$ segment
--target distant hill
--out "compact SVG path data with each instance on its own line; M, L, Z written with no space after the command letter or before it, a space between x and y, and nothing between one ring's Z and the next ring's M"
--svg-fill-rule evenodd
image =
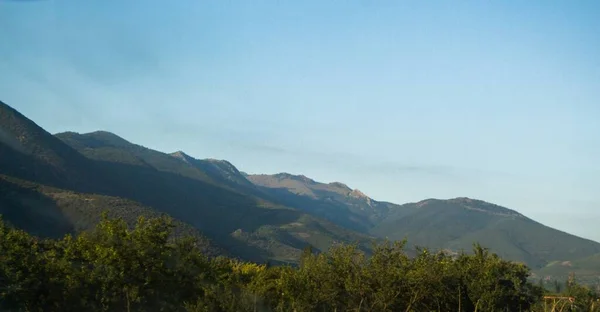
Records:
M413 244L435 248L444 248L454 250L470 250L472 244L476 241L508 259L523 261L535 268L542 267L550 261L575 259L600 252L600 243L578 237L543 225L528 218L513 210L482 201L465 198L457 198L448 200L438 200L432 199L404 205L371 230L371 234L392 239L401 239L405 237Z
M444 249L456 252L471 250L473 243L477 242L508 259L524 262L534 268L541 268L554 261L564 261L589 256L600 252L600 243L578 237L543 225L528 218L513 210L479 200L464 198L458 198L446 200L430 199L415 203L399 205L373 200L358 190L354 190L339 182L329 183L320 183L302 175L280 173L272 175L245 175L248 179L289 205L347 227L379 237L394 240L408 239L408 247L418 246L436 249ZM596 273L600 276L600 261Z

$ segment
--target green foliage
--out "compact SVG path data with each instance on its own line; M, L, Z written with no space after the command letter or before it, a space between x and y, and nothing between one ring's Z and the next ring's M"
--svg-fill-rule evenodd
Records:
M387 242L374 246L372 255L367 255L354 245L338 245L320 254L307 247L298 267L261 265L222 257L210 258L204 255L193 238L169 239L174 226L169 218L140 218L132 228L122 219L109 219L105 216L94 230L56 240L41 240L0 222L0 309L10 311L249 311L534 311L536 304L541 307L542 289L526 281L530 271L524 265L503 260L480 246L474 246L473 253L455 256L423 249L413 258L404 254L405 242ZM565 295L577 297L574 309L589 308L598 295L572 280L567 283Z

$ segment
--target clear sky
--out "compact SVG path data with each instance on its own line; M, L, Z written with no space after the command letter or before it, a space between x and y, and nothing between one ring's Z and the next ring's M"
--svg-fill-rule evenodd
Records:
M165 152L182 150L195 157L227 159L248 173L300 173L322 182L341 181L377 199L401 203L433 198L472 197L507 206L545 224L600 242L600 1L338 1L128 0L0 1L0 98L51 132L108 130L136 143Z

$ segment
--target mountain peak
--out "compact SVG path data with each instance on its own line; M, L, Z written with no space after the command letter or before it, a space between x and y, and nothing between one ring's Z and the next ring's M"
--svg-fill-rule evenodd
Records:
M176 152L169 154L172 156L181 160L186 161L184 162L189 162L189 160L193 157L191 157L182 151L176 151Z
M106 131L100 130L92 132L83 134L83 136L95 139L95 140L99 141L115 146L128 146L134 144L114 133Z
M64 165L69 161L82 160L83 157L59 140L43 129L33 121L28 118L4 102L0 101L0 142L14 150L18 151L24 154L32 155L36 158L60 167Z
M296 175L284 172L280 173L278 173L274 175L276 177L280 179L292 179L298 181L304 182L305 183L313 184L317 183L313 180L304 175L300 174L301 175Z
M212 163L227 164L231 165L232 164L228 161L223 159L207 158L203 160Z
M368 196L359 190L358 189L354 189L348 194L351 198L352 197L365 201L368 206L372 207L372 199Z
M456 197L448 200L452 202L463 203L487 203L487 202L480 200L474 199L467 197Z
M352 189L345 184L340 182L333 182L329 183L329 185L334 187L343 189L348 191L352 191Z
M466 197L458 197L454 198L445 200L437 199L428 199L420 201L415 204L418 208L422 207L426 207L431 205L442 204L446 205L448 204L452 204L463 208L469 210L477 211L495 215L515 217L525 217L516 211L494 204L480 200Z
M359 190L357 189L355 189L351 191L349 195L353 197L367 199L369 199L369 197L365 194Z

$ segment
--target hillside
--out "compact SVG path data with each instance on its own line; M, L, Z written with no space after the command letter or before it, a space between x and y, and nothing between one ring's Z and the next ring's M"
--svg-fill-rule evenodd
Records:
M543 225L528 218L512 210L482 201L465 198L457 198L448 200L438 200L432 199L403 205L370 231L373 235L397 240L407 238L410 244L425 246L432 248L443 248L457 251L462 250L469 250L475 241L489 248L503 257L514 260L523 261L535 268L540 268L553 261L566 261L572 259L576 259L594 254L600 251L600 243L578 237Z
M569 261L552 261L542 268L534 271L534 275L535 277L549 280L556 279L560 281L566 281L570 273L574 273L577 278L577 280L583 283L596 286L600 285L600 253L599 253L582 258Z
M320 183L302 175L294 175L286 173L281 173L273 175L246 175L247 179L264 191L287 205L326 219L343 226L366 233L386 215L398 206L390 203L375 201L358 190L354 190L341 182L325 183Z
M460 198L445 200L431 199L409 204L399 205L377 201L360 192L338 182L328 183L321 183L302 175L280 173L272 175L246 175L247 179L254 183L259 187L288 205L329 220L339 225L382 238L397 240L408 239L408 247L420 246L435 249L446 249L455 252L471 250L473 243L478 242L505 258L526 263L534 268L542 268L555 261L568 261L590 256L600 251L600 243L577 237L543 225L513 210L479 200ZM600 277L600 261L595 273Z
M42 185L6 176L0 174L0 214L5 221L34 235L42 237L59 238L67 234L72 234L93 229L101 219L104 212L108 218L122 218L128 225L133 226L139 217L154 218L163 215L157 211L133 201L120 198L93 194L84 194ZM194 237L202 250L209 255L216 255L225 254L225 251L221 249L204 236L196 229L184 222L173 220L175 226L173 233L177 236L190 236Z
M0 173L9 179L16 179L22 182L3 182L3 186L11 189L10 196L3 194L2 211L10 217L9 222L31 230L45 228L39 235L59 235L65 232L78 231L97 221L102 210L117 211L127 219L135 219L142 207L171 216L201 232L232 255L255 261L274 261L295 262L306 246L311 245L318 250L327 249L332 243L361 241L365 249L370 244L371 236L356 233L289 207L265 199L223 182L224 176L218 177L216 172L237 171L232 165L217 161L209 161L193 165L181 159L131 143L109 132L99 131L87 134L68 132L53 136L3 102L0 106L0 131L2 135L0 161ZM64 206L55 204L59 200L40 190L48 187L79 194L69 207L79 204L86 214L76 214L71 218L65 216ZM103 196L104 200L96 200L93 210L82 198ZM35 185L25 196L21 187L25 183ZM38 204L22 206L24 202L38 201ZM37 226L45 222L57 227ZM46 216L49 212L57 222Z
M166 214L184 225L188 230L206 236L216 248L227 251L231 255L254 261L296 262L306 245L322 252L337 242L358 242L361 249L368 251L372 241L387 238L394 240L408 239L408 246L418 245L435 249L470 250L473 243L478 242L507 259L525 262L542 273L563 274L554 263L582 263L580 267L594 271L595 255L600 253L600 244L544 226L510 209L481 201L465 198L442 200L433 199L402 205L378 201L340 182L320 183L305 176L283 173L272 175L251 175L241 172L232 164L224 160L197 159L180 151L170 154L153 150L128 141L110 132L100 131L84 134L65 132L53 136L7 105L0 102L0 211L8 222L37 235L52 237L84 230L97 222L103 210L132 222L139 215Z
M95 170L93 164L79 153L45 131L32 121L4 103L0 101L0 174L4 174L50 185L81 190L90 190L98 187L97 180L91 180L89 174Z
M319 250L327 248L333 242L347 242L362 241L363 246L368 246L371 238L339 227L286 206L272 202L255 192L249 192L247 188L252 186L248 181L245 187L230 179L238 171L230 164L222 161L206 160L197 160L181 153L171 155L152 150L129 142L111 133L105 132L96 132L85 134L66 132L55 136L90 159L96 161L105 173L111 173L114 195L138 201L193 225L227 249L234 250L235 255L259 261L267 259L286 262L295 261L304 247L310 244Z
M188 155L180 150L169 155L178 159L203 172L214 181L233 187L239 191L244 190L250 193L256 193L257 189L235 166L226 160L206 159L197 159Z

